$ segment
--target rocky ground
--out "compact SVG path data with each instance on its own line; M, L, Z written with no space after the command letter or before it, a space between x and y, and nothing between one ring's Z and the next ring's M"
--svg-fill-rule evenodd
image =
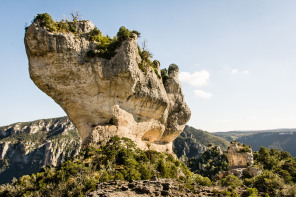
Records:
M131 197L142 196L150 196L154 197L156 196L193 197L221 196L221 191L227 190L227 188L215 187L200 186L195 184L187 186L174 180L168 179L161 179L157 180L147 180L127 182L125 181L113 181L101 183L97 185L97 190L89 193L85 196L90 197L123 197L127 196ZM216 190L216 193L212 192Z

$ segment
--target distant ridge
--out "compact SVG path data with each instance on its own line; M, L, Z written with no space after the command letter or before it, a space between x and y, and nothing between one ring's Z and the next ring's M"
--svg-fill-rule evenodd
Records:
M235 140L239 142L247 144L252 146L253 150L258 151L262 145L263 146L269 148L274 148L283 151L287 151L294 157L296 157L296 129L294 128L284 128L280 129L263 130L241 131L218 132L212 133L212 134L223 138L229 141L233 141Z
M237 130L229 131L213 132L214 133L222 133L237 132L292 132L296 131L296 128L280 128L276 129L271 129L255 130Z

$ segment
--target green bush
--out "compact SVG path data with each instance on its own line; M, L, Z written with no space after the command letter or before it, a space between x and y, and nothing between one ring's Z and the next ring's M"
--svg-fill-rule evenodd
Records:
M169 74L176 70L179 71L179 67L175 64L171 64L168 69L168 74Z
M194 175L195 183L199 184L197 185L207 186L211 186L213 185L211 180L207 177L203 177L200 175L196 174Z
M243 147L240 148L238 152L243 153L251 153L252 151L251 147L244 144L243 143Z
M217 146L211 146L203 153L201 155L198 159L193 158L189 160L188 165L191 170L197 172L203 176L212 178L221 171L227 171L229 167L229 165L227 157L221 152L219 147Z
M279 151L275 149L268 149L264 147L261 147L259 151L254 152L254 160L255 164L260 165L265 169L270 170L278 174L282 178L284 179L286 183L296 183L296 159L292 157L289 153L283 151Z
M131 32L137 35L137 37L141 37L141 33L135 30L134 30Z
M153 68L155 73L160 80L161 78L161 76L159 74L157 69L155 68Z
M160 67L160 62L158 60L154 60L152 63L153 67L157 69L158 68Z
M95 41L100 42L103 36L100 30L95 27L95 28L91 30L88 34L88 39L91 41Z
M38 15L34 18L34 22L38 22L41 27L45 27L48 31L52 32L57 30L55 21L53 21L52 17L47 13L43 13L45 14L36 14Z
M117 36L118 40L123 41L128 39L132 37L132 32L127 29L126 27L122 26L121 26L117 34Z
M253 178L253 187L257 188L259 192L265 192L271 195L277 195L280 189L284 186L284 182L282 178L281 178L276 174L271 171L265 170L259 175Z
M43 13L45 14L36 14L38 15L34 18L33 22L40 23L38 24L42 27L44 27L50 32L68 32L77 33L77 31L75 27L74 27L77 22L77 21L70 22L66 20L62 20L56 23L48 13Z
M258 190L255 188L247 188L245 194L246 195L248 196L246 197L257 197L258 195Z
M233 188L237 187L242 185L242 181L237 177L233 175L229 175L225 177L226 178L221 179L221 185L224 186L231 186Z
M165 68L163 69L161 69L161 75L163 83L165 83L168 78L169 78L167 74L167 69Z
M143 180L147 180L151 179L153 174L152 173L151 171L146 164L142 164L141 166L140 164L139 172L141 175L141 179Z
M99 182L105 182L110 180L110 177L107 171L103 171L101 175L99 180L101 181Z
M90 41L97 42L98 46L97 44L96 49L97 51L94 56L92 52L87 56L90 57L94 57L96 56L101 58L110 59L116 54L116 49L117 49L121 46L122 42L133 37L133 33L138 33L136 34L140 35L140 33L136 31L131 31L126 28L122 26L119 30L117 34L117 38L116 36L111 39L108 35L106 36L102 35L101 31L99 29L95 28L88 33L88 38Z

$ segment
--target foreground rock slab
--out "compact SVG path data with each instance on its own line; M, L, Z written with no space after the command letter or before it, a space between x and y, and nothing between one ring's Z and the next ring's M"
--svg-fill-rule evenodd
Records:
M131 182L119 181L113 181L102 183L97 186L97 190L86 195L86 196L91 197L109 197L126 196L133 197L140 196L144 197L153 196L184 196L182 197L191 196L198 196L197 193L194 194L189 190L177 182L173 180L165 179L162 179L153 181L152 180L136 181Z

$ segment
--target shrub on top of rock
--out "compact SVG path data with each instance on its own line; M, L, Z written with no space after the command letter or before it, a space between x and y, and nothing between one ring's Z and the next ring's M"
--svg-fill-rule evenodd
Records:
M172 73L174 71L179 71L179 67L175 64L171 64L168 69L168 74Z
M39 25L46 28L48 31L53 32L51 31L56 31L56 26L55 26L56 24L54 20L52 18L48 13L43 13L45 14L37 14L37 15L34 19L33 21L35 22L39 22Z

